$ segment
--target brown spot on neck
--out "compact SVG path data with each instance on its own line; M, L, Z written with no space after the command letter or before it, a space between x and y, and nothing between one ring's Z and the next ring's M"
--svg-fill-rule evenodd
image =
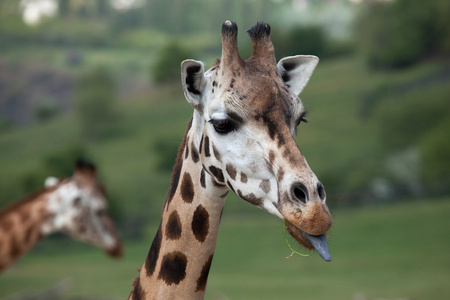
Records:
M191 225L194 235L197 240L201 242L204 242L209 232L209 214L207 210L201 205L199 205L196 209L194 213Z
M195 194L194 189L194 187L190 174L186 172L187 173L184 173L181 185L181 197L184 201L188 203L192 203Z
M200 276L197 280L196 292L201 291L205 291L207 282L208 276L212 262L213 257L213 253L206 262L202 268L202 270Z
M165 232L168 239L174 240L178 239L181 237L182 229L182 225L180 219L180 217L177 211L173 211L169 217L169 218L166 225L166 230Z
M169 285L175 284L176 285L180 283L186 276L187 258L184 254L178 251L174 251L165 255L162 260L161 264L161 268L159 273L158 278L164 281Z
M145 299L146 295L146 293L143 289L140 282L140 278L138 277L135 282L133 290L131 295L133 300L138 300Z
M191 154L192 160L195 164L196 163L199 161L199 153L197 149L194 144L194 142L192 142L191 147Z
M145 262L145 266L146 272L148 277L152 276L155 270L156 266L159 256L162 240L162 237L161 224L160 225L156 235L153 241L148 254Z

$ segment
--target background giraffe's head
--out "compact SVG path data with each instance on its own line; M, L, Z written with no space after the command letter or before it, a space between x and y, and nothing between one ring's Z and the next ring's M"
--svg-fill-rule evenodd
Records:
M89 163L77 161L75 171L72 177L59 181L53 178L46 179L46 187L51 188L55 190L50 197L47 208L50 212L50 216L47 220L43 230L47 233L59 231L65 232L72 237L95 245L102 248L107 254L113 257L121 257L123 254L123 247L121 239L107 210L108 206L104 187L98 180L95 166Z
M247 61L240 58L237 47L237 27L234 22L226 21L222 28L222 58L215 66L204 73L204 65L200 61L187 60L182 63L182 81L185 95L188 101L195 109L192 126L195 134L192 138L200 145L201 161L203 167L215 180L217 184L227 186L243 199L287 221L288 232L301 244L310 249L314 248L326 261L331 260L328 250L326 236L332 224L332 219L325 201L326 196L324 188L308 165L294 139L298 125L303 121L306 111L298 96L309 80L318 62L318 58L314 56L297 56L282 58L277 65L274 53L274 48L270 39L270 26L260 22L248 31L252 40L253 54Z

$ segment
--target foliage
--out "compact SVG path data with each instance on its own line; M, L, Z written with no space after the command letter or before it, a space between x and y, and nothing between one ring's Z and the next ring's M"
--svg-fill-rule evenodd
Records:
M7 117L0 115L0 134L1 134L8 131L13 128L13 122Z
M361 51L366 55L369 65L374 68L382 68L401 67L413 64L426 55L433 53L442 53L449 50L450 38L450 28L448 18L450 7L449 2L444 0L432 0L428 1L416 0L399 0L395 1L368 1L355 26L359 44Z
M423 175L430 193L436 195L445 194L450 192L449 181L450 183L450 173L449 169L450 163L450 139L447 137L450 130L450 119L444 117L437 126L433 127L428 133L427 135L422 136L419 142L419 148L424 162L423 167Z
M287 56L298 55L313 55L317 56L321 59L346 55L352 52L354 47L349 41L339 40L334 40L329 37L321 26L317 25L311 25L307 26L301 25L295 25L284 30L280 30L276 28L272 28L271 38L274 45L277 58L280 59Z
M422 137L426 135L439 124L448 117L450 110L447 95L436 90L431 92L436 94L430 97L430 92L409 94L393 98L391 97L384 100L377 112L377 118L383 120L380 124L380 137L383 142L384 147L395 150L401 149L416 144ZM425 96L428 100L424 101Z
M4 15L0 17L0 49L5 48L11 47L12 45L21 44L29 41L33 39L34 30L30 27L26 26L19 15Z
M171 171L175 163L178 151L178 145L171 142L171 140L164 137L160 137L152 144L152 149L156 154L158 158L156 168L163 171Z
M282 31L275 31L270 34L275 48L277 57L281 58L286 56L290 56L300 54L314 55L322 57L325 52L326 44L326 38L325 33L321 27L317 26L311 26L307 27L301 26L294 26L288 30Z
M78 115L81 120L83 128L83 133L86 137L95 138L103 137L111 133L111 129L118 116L115 106L116 95L115 92L115 84L113 79L107 69L103 67L96 67L96 68L84 74L79 78L76 90L76 106Z
M50 176L59 178L70 177L74 171L74 166L77 159L89 160L88 157L87 151L81 144L76 144L72 145L69 145L55 150L43 156L40 162L40 166L39 167L27 172L21 176L20 180L22 193L25 195L37 190L41 189L44 185L45 178Z
M271 21L275 14L274 12L281 9L285 5L284 1L277 1L263 0L259 1L245 0L222 0L218 1L198 0L188 0L171 2L164 0L144 0L134 8L116 13L112 17L112 26L115 32L125 31L138 28L150 28L172 34L183 34L204 31L215 31L223 22L229 18L238 22L240 27L246 29L250 28L257 21L262 20Z
M429 192L441 194L449 192L447 184L450 179L450 172L448 168L448 156L450 145L446 137L450 129L448 118L450 111L448 96L450 92L449 86L436 84L428 88L420 87L420 91L416 91L417 85L399 95L384 98L376 110L374 118L383 121L378 124L379 130L379 142L383 145L385 153L397 153L409 148L418 149L420 162L419 170L411 169L413 162L409 160L404 161L402 165L409 166L410 170L403 174L405 183L415 181L411 178L416 177L416 186L423 185ZM394 159L397 163L402 156L398 156ZM394 162L389 164L393 166ZM395 173L393 169L390 170Z
M170 41L160 50L155 63L151 70L151 74L153 79L157 82L165 82L172 81L180 79L180 74L181 70L180 65L183 60L188 59L193 57L189 50L182 46L176 41Z
M47 100L41 101L34 107L36 119L40 121L46 121L56 116L59 112L59 106L57 101L56 100L52 100Z
M90 156L88 153L86 148L81 144L75 144L71 145L68 145L54 151L44 156L42 161L43 163L43 167L49 175L57 177L67 177L71 176L74 172L74 165L77 160L83 160L91 162Z

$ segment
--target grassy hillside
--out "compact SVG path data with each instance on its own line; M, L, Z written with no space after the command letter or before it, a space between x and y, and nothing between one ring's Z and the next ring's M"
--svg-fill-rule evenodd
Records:
M311 253L311 257L294 256L288 260L283 257L291 254L283 238L283 224L278 220L257 209L252 216L234 215L224 212L216 251L209 279L206 299L324 299L349 300L361 295L369 299L444 299L450 294L449 279L450 225L450 198L445 198L438 201L425 199L420 201L384 206L332 211L335 220L328 244L334 261L326 263L316 253ZM68 285L67 297L91 296L95 299L125 299L130 290L130 285L146 255L156 228L152 226L145 241L127 243L126 256L123 260L112 261L97 250L79 243L44 240L39 247L19 261L17 265L0 276L0 298L22 291L42 291L62 281Z
M114 125L116 130L110 138L89 141L81 136L81 125L76 114L72 112L32 127L20 127L0 133L0 206L25 195L29 181L44 181L46 174L43 167L45 158L75 145L83 147L97 164L111 200L115 216L121 216L120 224L124 234L131 236L134 231L142 229L142 239L127 239L126 259L112 262L96 249L65 239L50 239L44 242L0 278L0 297L26 290L43 290L67 277L72 286L67 295L74 296L91 295L95 298L124 299L131 288L130 284L143 262L160 219L161 207L167 191L171 175L170 165L185 132L192 110L183 97L181 84L160 86L140 95L122 96L117 104L120 117ZM331 234L330 247L334 262L326 263L315 255L311 258L294 257L288 260L283 258L291 253L284 242L281 222L231 195L227 201L207 293L207 299L272 299L281 297L291 299L303 296L307 299L351 299L359 293L372 299L387 298L441 299L450 293L447 283L449 279L449 226L450 199L398 204L392 206L345 210L332 210L335 222ZM432 61L414 68L386 73L371 73L357 57L321 62L301 97L309 111L307 124L301 124L296 140L310 165L327 189L327 201L334 207L338 206L336 199L350 199L357 203L366 201L364 195L352 192L367 183L372 167L384 164L378 132L380 119L361 115L364 98L385 85L404 86L439 73L443 66ZM450 86L441 81L419 87L425 96L438 85L442 94L450 94ZM160 161L167 159L169 167L159 168Z
M84 147L99 167L101 176L117 209L124 216L136 215L141 212L152 219L157 218L168 187L171 174L170 163L184 135L192 110L183 97L181 84L154 87L151 91L140 95L125 95L120 98L117 109L120 113L118 121L112 125L116 131L112 137L100 140L86 140L81 135L81 124L75 113L69 113L32 127L19 127L0 134L0 205L5 205L27 193L27 182L32 180L42 182L48 174L42 171L44 158L76 145ZM351 58L321 62L301 97L309 111L308 118L309 123L301 125L296 139L313 170L323 182L329 195L328 200L331 205L338 199L331 195L356 190L368 182L372 165L381 163L379 138L377 134L379 119L361 117L360 113L364 96L387 83L398 86L433 74L443 68L439 63L430 62L411 69L387 73L370 73L360 59ZM158 162L169 159L168 167L164 169L158 168ZM436 86L428 85L421 92L431 91ZM450 88L441 82L443 92L450 92ZM229 209L236 211L231 204Z

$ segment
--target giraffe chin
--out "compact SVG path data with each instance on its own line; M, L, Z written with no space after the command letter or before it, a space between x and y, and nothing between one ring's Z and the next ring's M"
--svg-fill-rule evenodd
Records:
M327 233L319 235L312 235L305 232L289 222L287 222L287 229L289 233L298 242L303 246L308 249L315 249L318 254L326 261L328 262L332 260L331 256L329 252L327 240Z
M123 255L123 248L121 244L113 248L104 249L104 252L108 255L113 258L121 258Z

